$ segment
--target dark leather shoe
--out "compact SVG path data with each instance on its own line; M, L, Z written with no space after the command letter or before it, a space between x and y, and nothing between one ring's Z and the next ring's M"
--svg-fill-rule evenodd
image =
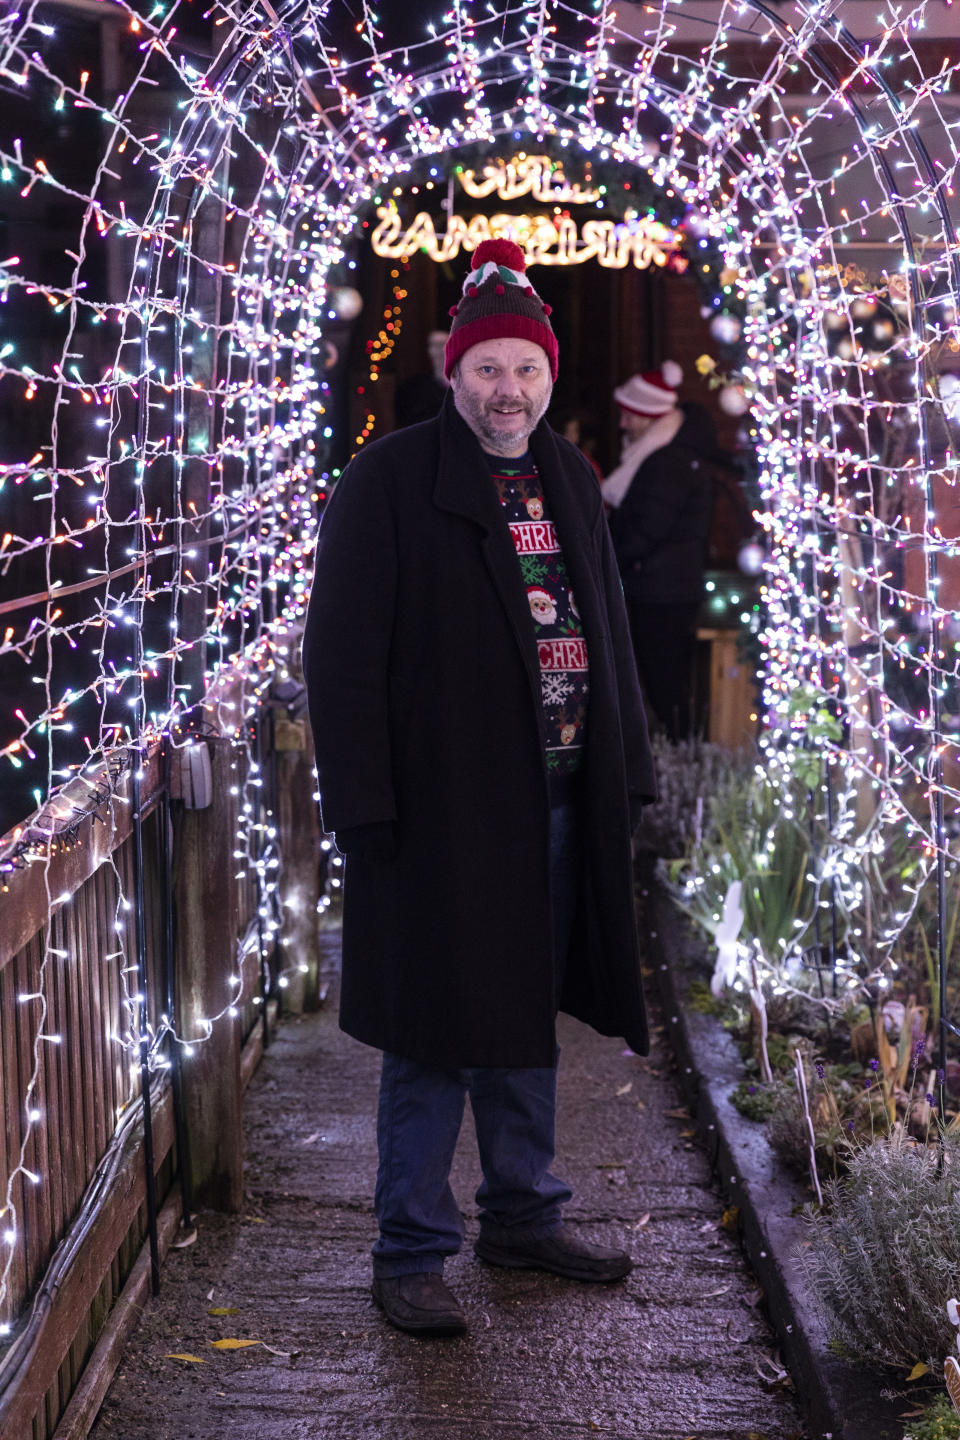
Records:
M372 1290L373 1299L394 1326L410 1333L428 1336L450 1336L464 1334L467 1329L466 1316L439 1273L429 1272L374 1279Z
M594 1245L575 1236L568 1227L563 1226L547 1237L532 1238L512 1235L509 1229L501 1227L484 1227L474 1246L475 1255L488 1263L507 1268L525 1268L543 1270L566 1278L590 1282L610 1282L624 1278L633 1269L633 1263L626 1253L615 1249Z

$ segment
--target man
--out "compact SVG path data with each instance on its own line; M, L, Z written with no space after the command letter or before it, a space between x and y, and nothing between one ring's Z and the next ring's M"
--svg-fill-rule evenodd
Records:
M601 485L629 614L638 674L650 709L671 741L686 738L690 734L692 675L696 620L702 600L705 561L712 509L711 454L716 450L716 436L710 416L698 405L679 406L677 389L683 374L676 362L666 361L660 370L637 374L615 390L624 442L621 463Z
M395 401L395 417L397 427L404 427L433 417L438 414L446 395L449 383L444 373L445 347L449 332L444 330L432 330L427 337L427 348L430 367L429 373L417 374L404 381L397 389Z
M438 418L374 442L350 463L329 502L320 531L304 648L323 820L346 856L341 1026L384 1052L379 1105L373 1296L392 1323L415 1334L459 1334L467 1320L442 1278L444 1259L460 1247L464 1227L448 1181L467 1092L471 1097L482 1167L478 1256L494 1265L540 1269L589 1282L619 1280L632 1266L625 1253L583 1242L561 1222L569 1189L553 1175L558 1007L646 1053L647 1039L633 901L630 838L642 804L656 792L624 606L598 488L585 459L541 422L557 372L557 346L546 308L526 280L521 249L501 240L479 245L453 320L445 358L452 389Z

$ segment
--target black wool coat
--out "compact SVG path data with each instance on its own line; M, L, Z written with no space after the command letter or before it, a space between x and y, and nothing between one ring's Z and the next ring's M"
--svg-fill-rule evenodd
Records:
M621 506L608 512L609 527L627 599L650 604L695 604L702 599L705 561L713 507L713 486L710 454L716 450L716 435L712 421L702 406L686 405L683 423L672 442L648 455L638 468Z
M439 417L374 441L349 464L329 500L321 525L303 651L325 830L395 821L400 844L394 860L347 856L343 900L341 1027L372 1046L439 1067L550 1066L555 1062L555 1009L548 852L549 816L538 657L529 606L511 536L479 443L448 398ZM645 1054L648 1044L635 918L630 840L632 811L656 796L653 767L621 589L596 479L581 454L542 422L530 440L582 617L589 661L582 883L561 1008Z

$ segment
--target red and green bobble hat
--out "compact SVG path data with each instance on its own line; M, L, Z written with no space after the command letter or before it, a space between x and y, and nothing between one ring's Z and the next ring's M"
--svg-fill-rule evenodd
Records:
M473 254L471 269L464 283L462 300L450 310L452 322L445 350L444 372L448 379L458 359L474 345L497 338L512 338L533 341L547 353L553 381L558 377L558 346L549 318L551 307L543 303L526 277L524 253L518 244L505 238L482 241Z

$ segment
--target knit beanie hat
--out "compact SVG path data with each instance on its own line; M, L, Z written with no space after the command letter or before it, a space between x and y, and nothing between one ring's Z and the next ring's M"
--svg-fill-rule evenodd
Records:
M492 339L513 338L534 342L544 350L549 360L552 378L556 382L558 370L558 345L549 320L551 307L543 303L526 277L524 252L515 242L500 238L481 242L473 254L471 268L464 282L462 300L449 311L452 318L450 335L445 348L444 373L448 379L458 359L472 346Z
M683 378L682 368L675 362L667 359L659 370L643 372L634 375L623 385L614 390L614 398L621 408L637 415L648 417L657 417L665 414L676 406L678 398L677 389Z

